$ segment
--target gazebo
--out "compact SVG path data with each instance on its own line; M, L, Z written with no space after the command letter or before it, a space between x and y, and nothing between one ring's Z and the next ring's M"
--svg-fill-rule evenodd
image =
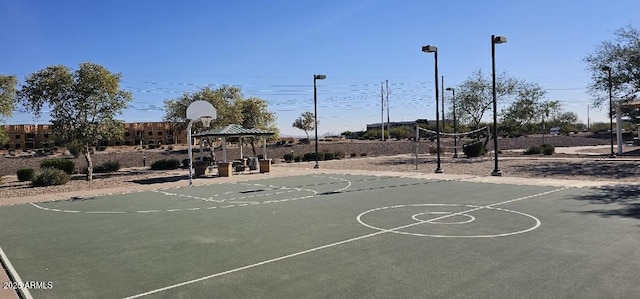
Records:
M224 127L211 129L207 131L201 132L193 135L193 137L204 137L223 138L223 162L227 162L226 151L226 137L237 137L241 139L244 137L267 136L271 136L275 134L274 132L270 131L263 130L255 128L246 128L242 126L236 124L232 124ZM267 157L266 152L266 141L263 145L263 154L265 160ZM240 145L240 154L242 159L242 145Z

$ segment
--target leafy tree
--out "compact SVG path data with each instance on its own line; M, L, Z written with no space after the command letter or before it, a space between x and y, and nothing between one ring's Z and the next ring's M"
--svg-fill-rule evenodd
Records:
M492 81L490 77L485 77L482 72L480 69L456 88L456 112L458 120L463 124L467 124L471 127L478 129L482 119L487 111L492 109L493 100L492 91ZM510 96L515 94L518 83L517 79L509 78L506 74L502 73L496 77L496 96L498 101L502 101L505 96Z
M11 117L14 107L14 103L16 96L16 88L17 80L15 76L10 76L0 75L0 121L5 117ZM1 126L0 128L0 145L5 143L9 140L7 135Z
M18 94L18 99L26 109L34 113L36 117L40 116L44 105L51 107L51 116L52 130L57 139L67 144L74 142L82 144L82 151L87 164L86 180L92 181L93 165L90 154L91 145L96 143L103 139L113 138L122 135L123 123L115 118L127 105L131 98L131 94L120 89L121 74L109 72L105 67L93 63L87 62L80 64L78 69L73 72L65 66L51 66L30 75L26 79Z
M640 30L628 26L619 29L614 33L615 37L613 41L605 41L600 44L594 52L585 57L584 61L587 63L587 69L591 72L592 82L589 88L591 92L595 97L593 104L600 108L604 102L608 105L609 95L609 91L608 82L609 78L608 73L602 70L603 65L611 68L611 79L613 95L614 100L629 101L635 100L640 98Z
M292 125L292 127L299 129L304 131L307 137L308 140L309 138L309 134L307 133L315 128L314 119L314 114L311 112L306 112L302 113L301 116L296 119Z
M531 130L535 131L535 126L544 116L548 117L550 110L554 105L550 102L542 102L541 99L545 96L546 92L537 83L530 83L521 81L516 88L517 94L514 101L507 107L502 110L502 127L509 132L517 135L529 133Z
M180 97L176 99L169 99L164 101L165 115L163 120L173 123L175 129L186 129L187 125L189 121L186 117L186 110L189 105L195 101L202 100L209 102L215 107L217 114L217 118L211 121L210 126L216 127L225 126L231 124L238 124L250 128L257 128L276 132L274 138L277 138L278 134L277 126L275 124L276 116L267 110L267 103L262 99L253 97L244 99L240 88L236 86L223 86L216 89L205 87L193 93L185 93ZM195 122L193 126L194 130L200 130L203 125L199 122Z

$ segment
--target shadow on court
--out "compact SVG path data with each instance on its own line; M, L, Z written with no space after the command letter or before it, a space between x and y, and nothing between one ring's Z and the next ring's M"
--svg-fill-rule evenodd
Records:
M614 162L604 163L601 161L584 161L577 163L569 161L549 161L551 162L529 165L512 166L515 171L521 170L521 171L540 175L541 177L559 175L581 175L588 174L603 179L609 180L626 178L640 176L640 168L637 163L629 162Z
M593 193L578 196L574 199L585 201L594 204L602 204L607 205L616 204L617 209L600 209L582 212L589 214L597 214L606 217L616 216L640 219L640 186L636 185L629 184L625 185L610 186L599 188L595 188Z
M177 175L175 176L159 177L144 179L133 180L129 181L131 182L144 185L157 184L171 182L175 182L188 179L188 176L181 175Z

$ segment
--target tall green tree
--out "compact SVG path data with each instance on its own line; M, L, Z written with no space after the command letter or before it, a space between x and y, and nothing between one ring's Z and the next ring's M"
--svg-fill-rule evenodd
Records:
M17 78L13 76L0 75L0 122L6 117L10 117L14 109L14 103L16 99L16 90ZM6 133L1 126L0 129L0 145L4 144L9 141Z
M543 118L549 114L553 105L548 102L543 102L542 99L547 93L539 84L520 81L516 88L517 94L511 104L502 110L501 115L501 121L503 129L508 133L517 135L531 133L535 130L535 125L541 122Z
M216 108L217 116L215 120L211 121L210 126L217 127L232 124L238 124L250 128L257 128L276 132L277 137L276 115L268 111L268 106L266 101L257 97L244 98L240 88L236 86L223 86L216 89L205 87L193 93L184 93L181 97L174 99L168 99L164 101L165 115L163 119L168 122L172 122L177 129L186 129L187 125L189 121L186 117L186 110L189 105L195 101L202 100L209 102ZM195 130L201 130L201 122L195 122L193 126Z
M131 94L120 89L121 74L112 73L104 67L90 62L80 64L78 69L74 71L65 66L51 66L27 76L24 84L18 93L18 98L23 106L37 117L41 116L42 109L45 105L51 107L51 116L52 130L57 139L66 144L77 143L82 144L82 152L87 164L87 172L86 177L87 181L92 181L93 167L90 152L91 146L102 140L121 136L124 122L116 119L131 99Z
M470 127L478 129L481 122L486 112L492 109L493 100L492 91L492 81L490 76L485 76L480 69L456 88L456 112L458 120L463 124L467 124ZM496 77L496 96L498 101L503 101L505 97L515 95L518 84L518 80L508 77L504 72Z
M590 91L594 97L593 103L596 107L600 107L604 104L608 105L609 95L609 74L601 68L606 66L611 68L611 79L613 95L613 100L625 102L640 99L640 30L630 26L626 26L617 30L614 34L614 39L610 41L605 41L598 45L595 51L585 57L584 60L587 65L587 70L591 73L592 81L589 87Z
M306 111L308 112L304 112L293 122L292 127L299 129L304 131L307 137L308 140L309 138L309 133L307 133L315 128L314 118L314 114L312 112Z

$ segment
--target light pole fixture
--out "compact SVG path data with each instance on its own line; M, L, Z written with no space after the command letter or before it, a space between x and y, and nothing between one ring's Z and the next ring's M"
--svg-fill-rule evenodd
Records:
M422 51L426 53L434 53L435 71L435 91L436 113L436 133L437 145L436 149L437 155L437 167L434 173L442 173L441 165L440 150L440 136L439 113L438 111L439 107L439 103L438 92L439 94L438 85L438 66L437 51L437 47L431 45L427 45L422 47Z
M315 140L315 164L314 168L317 169L319 168L318 143L318 131L317 110L317 92L316 81L318 80L322 80L326 79L326 75L317 75L315 73L313 78L314 80L314 118Z
M612 90L611 71L611 67L607 66L602 66L601 69L606 72L607 72L608 78L609 103L609 107L610 127L610 146L611 150L609 158L615 158L616 156L614 152L613 122L612 119L613 114L612 95Z
M493 108L493 127L494 159L494 169L491 174L493 176L502 176L502 172L499 170L498 163L498 145L497 134L498 136L497 127L497 108L496 85L495 58L495 44L499 44L506 43L507 41L506 37L500 36L491 35L491 44L492 66L492 86Z
M452 91L452 101L453 115L453 119L454 125L453 123L454 133L454 154L453 158L458 158L457 147L457 127L456 110L456 106L455 89L451 87L446 88L447 91Z

